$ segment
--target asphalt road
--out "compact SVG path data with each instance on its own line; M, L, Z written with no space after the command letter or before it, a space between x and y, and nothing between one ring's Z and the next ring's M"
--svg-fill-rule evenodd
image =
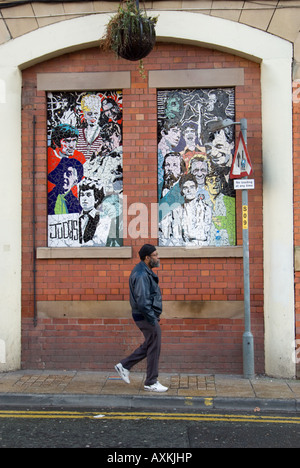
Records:
M151 462L175 464L171 461L188 463L195 459L196 453L188 449L208 448L300 448L300 414L273 414L207 412L197 413L128 411L104 410L78 411L46 409L0 409L0 448L98 448L107 449L100 453L101 460L108 462L129 461L135 465L144 466L146 460L121 460L116 458L130 453L130 449L137 449L131 453L141 454ZM151 449L147 457L144 452L138 449ZM192 453L191 459L188 457L187 453ZM167 457L168 452L173 455ZM180 458L187 455L186 459Z

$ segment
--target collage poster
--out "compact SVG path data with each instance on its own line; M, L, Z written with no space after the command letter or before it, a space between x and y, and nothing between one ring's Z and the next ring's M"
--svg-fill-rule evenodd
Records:
M230 119L234 122L234 108L235 100L233 88L164 90L158 91L157 102L158 124L158 193L159 215L159 246L227 246L236 244L235 195L232 181L229 177L234 151L234 125L229 126L213 133L209 131L207 123L221 119Z
M48 199L48 247L74 247L89 246L93 247L113 246L117 247L123 245L122 225L123 189L122 126L122 92L67 92L47 93Z
M208 130L208 123L221 119L234 119L235 96L233 88L162 90L157 91L158 146L158 178L159 246L227 246L236 244L235 195L232 181L229 177L234 151L235 138L233 125L213 133ZM48 200L48 247L119 247L123 245L123 167L122 122L123 118L122 95L120 91L96 92L47 92Z

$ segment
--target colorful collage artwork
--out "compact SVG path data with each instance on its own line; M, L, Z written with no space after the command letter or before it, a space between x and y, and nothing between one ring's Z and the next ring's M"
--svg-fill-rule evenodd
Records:
M122 128L122 92L60 92L47 94L48 173L48 247L75 247L88 246L92 247L115 246L123 246L122 223L123 189Z
M234 119L234 88L219 88L215 89L175 90L158 91L158 191L159 213L159 246L223 246L236 245L235 196L232 181L229 177L234 151L234 126L227 127L214 133L208 131L207 123L220 119Z
M234 119L234 88L219 88L215 89L190 89L157 91L158 144L158 204L155 208L159 213L159 246L221 246L236 245L235 209L235 193L232 182L229 177L234 150L234 125L213 133L208 132L207 123L219 119ZM48 247L119 247L123 245L123 208L123 201L122 93L118 91L96 92L48 92L47 97L48 178Z

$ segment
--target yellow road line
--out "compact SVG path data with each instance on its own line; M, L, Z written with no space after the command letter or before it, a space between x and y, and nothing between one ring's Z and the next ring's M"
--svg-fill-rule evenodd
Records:
M143 419L154 420L160 420L210 422L244 422L267 423L294 424L300 424L300 417L286 416L255 415L231 414L223 414L205 413L201 414L185 413L158 413L136 412L100 412L60 411L30 411L0 410L0 418L12 418L67 419L81 419L86 418L104 420L139 420Z

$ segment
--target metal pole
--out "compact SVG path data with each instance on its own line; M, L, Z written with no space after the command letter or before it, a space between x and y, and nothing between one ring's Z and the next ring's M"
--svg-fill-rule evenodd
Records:
M248 190L242 190L242 205L243 227L243 261L244 283L244 322L245 320L243 339L243 370L245 378L254 378L254 347L253 336L251 332L251 323L250 300L250 284L249 261L249 246L248 223ZM240 122L241 126L241 131L246 145L247 147L247 120L243 118Z
M35 156L36 150L36 117L34 114L33 119L33 168L32 175L33 179L32 186L32 196L33 212L32 217L33 215L32 224L32 235L33 267L33 299L34 315L33 322L35 328L37 325L37 315L36 292L36 250L35 246L36 240L36 215L35 192L35 183L36 171L35 164L36 154Z

